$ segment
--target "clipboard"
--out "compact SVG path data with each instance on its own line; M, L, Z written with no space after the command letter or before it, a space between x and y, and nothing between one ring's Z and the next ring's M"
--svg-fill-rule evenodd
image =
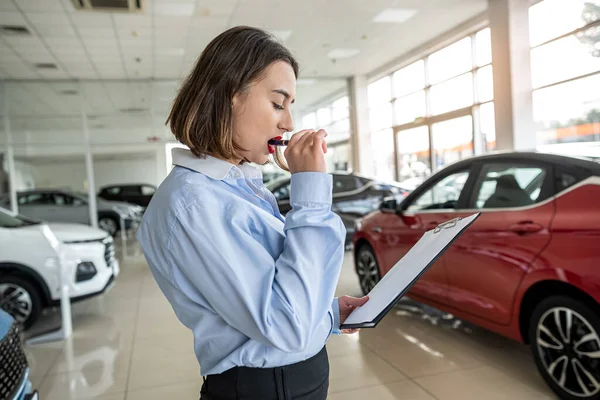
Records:
M465 218L456 218L440 224L435 228L424 233L420 239L384 276L368 295L370 299L366 304L354 310L340 327L340 329L371 328L375 327L416 282L471 225L479 217L480 212Z

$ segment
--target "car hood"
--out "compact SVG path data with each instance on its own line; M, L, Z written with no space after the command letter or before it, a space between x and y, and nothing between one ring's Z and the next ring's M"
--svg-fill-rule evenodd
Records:
M105 231L81 224L57 223L49 223L47 224L60 241L63 242L86 241L101 240L107 237L108 235Z

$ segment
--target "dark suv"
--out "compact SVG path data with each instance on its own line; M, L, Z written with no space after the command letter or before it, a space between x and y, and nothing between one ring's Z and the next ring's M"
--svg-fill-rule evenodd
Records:
M385 182L350 173L333 173L333 199L332 210L341 217L347 230L346 243L350 245L354 230L354 222L369 213L378 209L386 197L393 197L399 202L410 193L410 189L402 187L400 183L394 182ZM270 182L265 185L276 196L280 212L284 215L291 210L289 198L290 194L290 177L286 176Z
M155 186L148 184L127 184L125 185L117 185L105 186L101 188L98 196L106 200L116 201L120 201L138 205L145 208L147 207L152 197L156 190Z
M20 329L17 323L12 316L0 308L0 399L5 400L38 400L38 393L32 389L32 385L29 379L30 371L27 358L23 350Z

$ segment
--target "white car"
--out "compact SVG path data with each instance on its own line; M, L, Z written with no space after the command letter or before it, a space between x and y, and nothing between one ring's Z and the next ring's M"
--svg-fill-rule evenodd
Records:
M48 224L34 221L0 208L0 306L11 314L26 328L30 327L38 318L43 308L60 304L60 280L59 259L45 232L49 228L60 241L64 256L64 264L68 279L71 301L78 301L106 292L120 272L118 260L116 261L112 237L102 230L83 225L75 224L52 223Z

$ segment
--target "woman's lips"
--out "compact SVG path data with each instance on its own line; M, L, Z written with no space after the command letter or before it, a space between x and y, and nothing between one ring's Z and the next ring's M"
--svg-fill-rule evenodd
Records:
M275 152L275 146L274 146L267 144L268 150L270 154L274 154ZM271 140L281 140L282 138L282 136L277 136L270 139Z

